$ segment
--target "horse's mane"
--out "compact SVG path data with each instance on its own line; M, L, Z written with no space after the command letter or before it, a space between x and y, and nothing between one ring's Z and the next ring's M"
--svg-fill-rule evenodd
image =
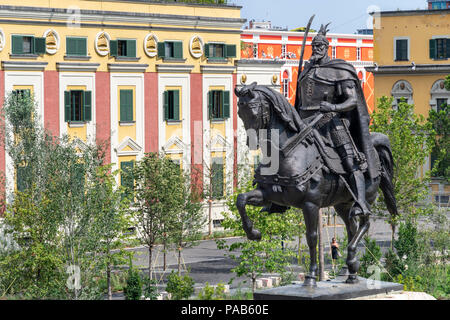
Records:
M302 127L302 122L299 115L295 109L287 100L282 94L264 86L257 85L253 90L257 91L263 95L271 104L273 108L279 116L283 122L285 122L289 128L295 132L301 131Z

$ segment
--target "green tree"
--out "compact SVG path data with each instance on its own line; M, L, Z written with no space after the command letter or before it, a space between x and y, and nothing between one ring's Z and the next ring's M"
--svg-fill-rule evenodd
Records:
M13 163L13 173L18 179L14 190L9 190L9 201L6 207L5 224L7 232L20 247L16 250L11 250L0 263L0 287L6 287L9 294L16 293L28 298L87 299L99 298L103 295L97 283L105 269L105 258L111 258L110 254L105 254L104 243L112 243L111 239L117 237L121 230L104 215L109 209L112 216L118 204L108 201L104 203L99 202L100 191L113 190L112 179L104 185L105 175L101 174L104 161L104 152L101 145L87 143L82 148L80 143L66 136L61 138L53 136L41 126L33 96L26 94L17 94L13 92L7 96L3 110L5 122L2 126L2 133L5 140L6 150ZM111 194L102 193L106 198L110 198Z
M431 174L435 177L441 177L448 183L450 180L450 155L449 157L450 149L450 107L448 104L444 104L436 110L431 109L429 112L429 121L437 135L434 144L432 152L432 159L436 162L432 163L433 169Z
M129 209L129 200L122 197L123 192L123 188L117 188L116 181L117 171L113 172L111 164L98 167L95 173L95 177L89 183L89 188L90 192L88 197L89 207L93 209L90 213L94 216L93 232L98 240L98 247L99 259L106 273L108 299L112 300L111 272L113 267L123 264L129 255L126 251L121 248L121 244L125 242L128 237L128 229L131 225L131 215Z
M139 229L138 235L141 243L148 246L149 258L149 279L152 279L153 266L152 265L152 255L155 244L163 239L168 231L172 230L175 219L174 215L182 211L185 207L185 178L179 167L175 166L171 160L157 153L149 153L137 163L132 172L135 183L134 190L134 206L136 210L135 217L136 217Z
M219 249L226 249L228 256L237 261L238 265L231 270L239 277L244 275L250 278L252 283L252 292L256 287L256 278L265 272L273 272L284 273L289 265L292 258L296 256L296 252L281 243L286 244L294 238L298 233L298 227L300 223L301 215L298 210L290 210L282 214L270 214L266 212L260 212L262 208L247 206L247 214L255 222L255 228L262 232L262 237L261 241L250 241L246 239L229 244L222 240L215 240ZM237 190L227 201L227 205L230 212L223 212L224 220L221 225L227 230L232 230L236 236L245 236L242 226L240 216L236 207L236 200L239 193L247 192L253 189L250 180L244 187Z
M384 133L388 136L390 141L394 163L393 178L392 182L399 212L399 217L389 220L393 229L392 236L394 238L395 228L398 219L408 216L416 216L426 213L427 209L416 205L428 197L428 192L429 173L422 176L418 172L429 155L434 142L435 133L430 123L426 121L422 115L418 115L414 113L414 106L407 104L404 100L399 103L396 108L392 108L393 98L383 97L379 99L376 110L372 114L371 131ZM380 215L386 215L387 211L381 194L374 206L374 211Z
M203 206L200 195L195 192L196 189L192 189L189 183L189 179L187 175L184 175L185 180L183 193L184 197L184 206L179 210L174 211L173 218L171 223L169 232L171 241L175 246L177 250L177 254L178 274L181 275L182 250L188 247L194 246L201 237L202 230L206 220L203 213Z

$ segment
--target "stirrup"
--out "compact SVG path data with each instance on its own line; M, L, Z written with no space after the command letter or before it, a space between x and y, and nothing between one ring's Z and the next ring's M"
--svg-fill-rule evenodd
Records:
M356 201L350 210L350 217L364 216L367 217L371 215L371 213L370 209L366 206L360 205L362 204L358 201Z

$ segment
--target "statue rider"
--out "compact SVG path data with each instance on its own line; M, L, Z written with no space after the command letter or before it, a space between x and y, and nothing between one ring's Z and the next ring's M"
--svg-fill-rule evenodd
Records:
M328 56L329 42L326 36L327 26L322 25L320 30L312 42L312 56L305 66L299 77L297 88L296 103L295 107L301 118L307 123L313 120L318 114L322 113L323 117L315 126L324 144L335 149L341 159L343 167L348 176L348 183L356 198L356 202L351 215L370 215L370 210L365 198L365 174L374 179L378 174L373 146L370 139L368 126L370 119L362 90L357 73L353 66L344 60L332 59Z

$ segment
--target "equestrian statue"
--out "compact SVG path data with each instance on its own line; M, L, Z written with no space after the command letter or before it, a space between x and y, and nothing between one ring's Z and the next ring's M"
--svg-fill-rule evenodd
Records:
M397 215L397 210L392 181L394 163L388 137L380 133L369 133L370 118L359 78L354 67L342 59L331 59L328 55L327 25L322 25L312 42L312 55L301 73L303 62L303 51L300 60L295 106L291 105L281 93L255 83L234 89L238 99L238 115L242 120L248 136L247 143L250 149L262 149L263 159L256 170L254 180L255 190L238 195L236 202L248 240L261 240L261 234L253 225L246 212L246 205L260 206L270 213L284 213L290 206L302 209L306 226L306 235L310 253L310 269L303 286L316 287L317 268L317 233L320 208L333 206L345 224L348 237L347 258L346 262L349 273L346 283L357 283L359 264L356 254L357 245L370 227L371 204L376 200L379 187L382 191L390 215Z

